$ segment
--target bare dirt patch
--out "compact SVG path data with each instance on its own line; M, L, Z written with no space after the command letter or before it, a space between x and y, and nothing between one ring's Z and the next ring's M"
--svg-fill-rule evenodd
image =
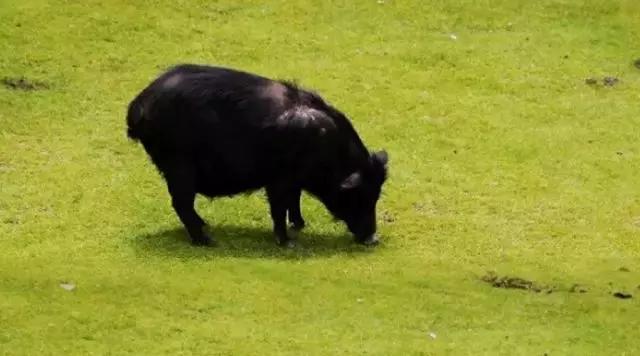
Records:
M616 85L620 82L620 79L616 77L610 76L606 76L602 78L602 85L605 86L612 87ZM592 86L597 86L601 83L600 82L597 78L591 77L589 77L585 79L585 84Z
M574 284L569 290L570 293L586 293L587 291L586 287L583 286L579 284Z
M608 76L603 78L603 84L606 86L613 86L617 84L618 84L619 80L617 77L614 77Z
M628 299L632 298L632 294L624 292L617 292L613 293L613 296L620 299Z
M513 289L518 289L525 290L538 293L542 292L549 293L553 292L553 288L545 285L540 284L536 282L524 279L519 277L507 276L499 276L492 272L490 272L481 278L484 282L488 283L496 288Z
M49 84L39 81L31 80L24 77L3 77L0 81L4 86L12 90L31 91L49 89Z

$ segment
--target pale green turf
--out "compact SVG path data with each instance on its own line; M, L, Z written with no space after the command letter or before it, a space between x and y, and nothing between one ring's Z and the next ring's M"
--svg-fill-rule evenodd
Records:
M640 4L637 0L453 1L150 1L144 6L128 1L75 1L1 0L0 5L0 76L23 76L51 84L51 90L21 93L0 87L0 354L192 354L420 354L631 355L640 353L640 147L640 71L631 64L640 54ZM221 243L216 249L192 248L170 206L165 186L139 147L125 140L124 109L131 98L164 68L178 62L219 64L295 80L314 88L350 116L368 146L389 150L391 176L380 204L382 245L372 250L354 246L341 225L333 223L320 204L305 196L303 209L309 225L296 251L282 251L273 245L267 208L262 194L208 203L202 198L197 205ZM477 278L489 270L557 287L552 295L491 288ZM617 76L622 81L613 88L587 86L585 77ZM636 294L632 300L615 299L610 294L621 289ZM586 286L587 294L568 293L574 282ZM69 293L58 285L71 280L78 288Z

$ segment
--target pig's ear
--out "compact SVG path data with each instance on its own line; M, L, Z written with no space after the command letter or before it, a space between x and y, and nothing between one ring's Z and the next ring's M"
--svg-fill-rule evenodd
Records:
M355 172L350 175L342 182L340 186L342 190L347 190L355 188L361 184L362 180L361 174L359 172Z
M372 181L382 184L386 181L388 173L388 167L387 169L388 161L388 155L386 151L382 150L382 151L375 152L371 154L371 160L372 166L371 175Z
M388 163L388 155L386 151L385 150L381 150L372 154L372 156L373 160L380 164L381 166L386 168Z

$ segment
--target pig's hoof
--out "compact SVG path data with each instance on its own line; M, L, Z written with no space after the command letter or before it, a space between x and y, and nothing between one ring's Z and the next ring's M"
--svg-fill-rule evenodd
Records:
M379 240L376 235L372 236L371 236L359 242L363 245L368 246L375 246L379 244Z
M284 248L288 249L292 249L296 247L296 245L295 241L291 239L286 239L288 240L280 241L279 240L279 245Z
M206 234L204 234L200 237L195 239L192 239L192 244L195 246L214 246L216 245L216 241Z

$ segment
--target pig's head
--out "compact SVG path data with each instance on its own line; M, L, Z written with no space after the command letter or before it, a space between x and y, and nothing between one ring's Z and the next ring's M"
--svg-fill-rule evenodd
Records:
M387 169L388 155L384 150L370 154L367 164L360 169L348 175L341 183L335 195L333 203L329 208L335 217L345 222L348 228L354 235L357 242L367 245L374 245L378 243L378 239L376 235L376 206L379 199L382 187L387 177Z

